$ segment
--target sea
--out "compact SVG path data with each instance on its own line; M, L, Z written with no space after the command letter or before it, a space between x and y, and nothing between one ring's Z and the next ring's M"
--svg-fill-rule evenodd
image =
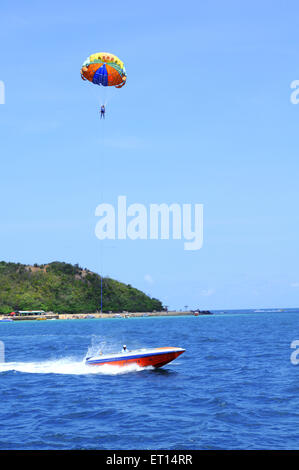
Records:
M282 450L299 449L299 352L299 310L217 311L211 315L128 318L0 322L0 338L3 356L0 365L1 398L0 403L0 450L113 450L150 449L187 450L252 450L256 449ZM105 352L120 351L124 343L129 350L147 347L172 346L186 348L185 354L160 369L142 368L131 366L122 369L114 366L95 367L85 365L85 358L101 350Z

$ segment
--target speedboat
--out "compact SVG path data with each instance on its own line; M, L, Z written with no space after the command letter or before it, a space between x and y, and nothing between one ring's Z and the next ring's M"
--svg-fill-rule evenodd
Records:
M133 364L143 367L151 366L157 368L161 367L172 361L185 352L185 349L174 347L157 347L159 348L141 349L130 351L126 350L119 353L103 354L86 358L86 365L95 365L99 366L104 365L111 365L121 367Z

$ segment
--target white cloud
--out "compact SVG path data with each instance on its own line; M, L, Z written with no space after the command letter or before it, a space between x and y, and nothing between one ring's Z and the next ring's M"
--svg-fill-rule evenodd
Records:
M207 297L213 295L215 293L215 289L211 288L207 288L209 289L203 289L200 291L200 295L202 296L206 296Z
M146 274L144 277L144 280L150 284L153 284L154 282L154 281L151 275L150 274Z
M291 282L291 287L298 288L299 288L299 282L293 282L292 284Z

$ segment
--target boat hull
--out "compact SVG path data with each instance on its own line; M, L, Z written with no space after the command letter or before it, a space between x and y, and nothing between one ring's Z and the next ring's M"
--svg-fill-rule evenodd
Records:
M157 348L149 350L140 350L131 352L108 356L101 356L88 358L86 361L86 364L91 365L95 365L99 366L106 365L111 365L119 367L124 367L132 364L136 364L140 367L146 367L151 366L155 368L161 367L172 361L182 354L185 350L181 348L174 348L168 347L166 348Z

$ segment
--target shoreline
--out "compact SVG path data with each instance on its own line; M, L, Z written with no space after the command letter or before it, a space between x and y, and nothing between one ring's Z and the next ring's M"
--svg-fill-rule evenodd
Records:
M128 319L126 318L147 317L163 317L180 316L184 316L213 315L210 313L196 313L189 311L162 311L158 312L132 312L110 313L91 313L87 314L83 313L73 314L55 314L51 312L46 313L41 315L15 315L13 318L8 315L0 314L0 320L10 319L14 321L39 320L57 320L90 319L104 319L121 318Z

